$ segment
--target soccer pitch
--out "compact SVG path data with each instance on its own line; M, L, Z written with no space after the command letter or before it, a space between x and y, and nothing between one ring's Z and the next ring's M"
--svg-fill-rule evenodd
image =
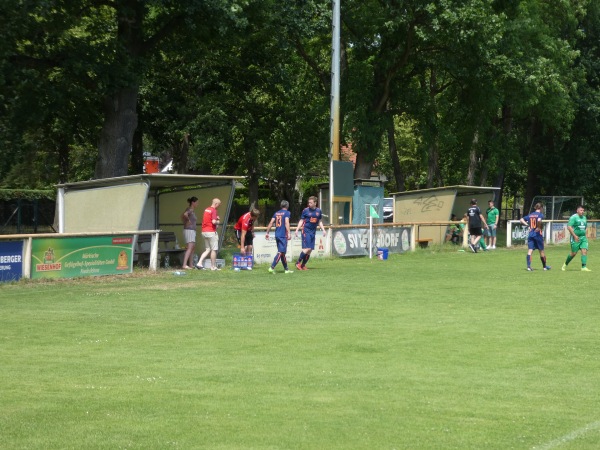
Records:
M600 247L592 241L589 256L590 273L581 273L579 254L564 273L560 269L568 252L568 246L548 247L549 272L542 271L537 251L533 257L534 273L525 271L525 249L500 249L480 254L433 249L392 256L386 261L358 259L310 260L309 271L272 275L261 265L251 272L193 271L184 276L138 272L131 276L0 284L0 448L58 449L69 448L188 449L598 449L600 439L600 364L598 334L600 315Z

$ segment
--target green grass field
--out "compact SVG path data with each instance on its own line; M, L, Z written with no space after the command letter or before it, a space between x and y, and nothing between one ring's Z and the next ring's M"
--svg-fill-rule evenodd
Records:
M525 249L502 249L477 255L449 250L420 250L410 254L390 255L389 261L354 259L310 260L311 271L269 275L264 265L251 272L191 272L185 276L137 271L132 275L46 282L22 282L0 285L0 448L15 449L171 449L598 449L600 440L600 360L598 337L600 318L600 248L593 241L589 258L590 273L581 273L579 255L564 273L560 269L569 249L565 246L547 248L552 271L544 272L536 252L533 273L525 271Z

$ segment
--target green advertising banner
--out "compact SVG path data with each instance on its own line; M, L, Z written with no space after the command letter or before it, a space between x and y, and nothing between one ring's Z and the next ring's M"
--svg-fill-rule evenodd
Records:
M133 236L92 236L88 237L60 238L50 238L34 239L32 243L31 274L31 279L48 278L63 278L131 273L133 266Z

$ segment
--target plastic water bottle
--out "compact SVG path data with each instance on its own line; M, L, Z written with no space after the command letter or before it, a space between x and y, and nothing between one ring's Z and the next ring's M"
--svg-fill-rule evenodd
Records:
M197 254L194 254L193 257L193 267L196 267L199 260L199 258Z
M170 255L168 254L166 254L164 258L164 266L165 268L169 268L170 266Z
M183 271L175 271L174 270L173 275L178 276L182 276L187 274L187 272Z

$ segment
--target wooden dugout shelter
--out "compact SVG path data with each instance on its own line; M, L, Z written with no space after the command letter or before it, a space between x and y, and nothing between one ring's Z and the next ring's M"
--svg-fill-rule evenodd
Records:
M449 222L453 213L460 221L469 208L471 199L476 198L484 216L488 200L496 201L500 187L484 187L457 185L451 186L402 192L390 194L394 200L394 223L424 223L418 226L418 236L415 236L416 240L430 240L434 244L440 244L444 242L447 226L444 222ZM440 222L439 226L434 224Z
M219 198L222 202L219 211L222 223L219 235L222 241L234 194L236 182L244 177L226 176L186 175L153 173L101 179L57 185L57 196L55 224L59 233L107 232L112 233L133 230L159 230L174 231L181 246L185 246L180 216L187 206L187 199L194 196L200 200L196 212L200 226L204 209L211 204L213 198ZM203 239L197 239L197 248L203 247Z

